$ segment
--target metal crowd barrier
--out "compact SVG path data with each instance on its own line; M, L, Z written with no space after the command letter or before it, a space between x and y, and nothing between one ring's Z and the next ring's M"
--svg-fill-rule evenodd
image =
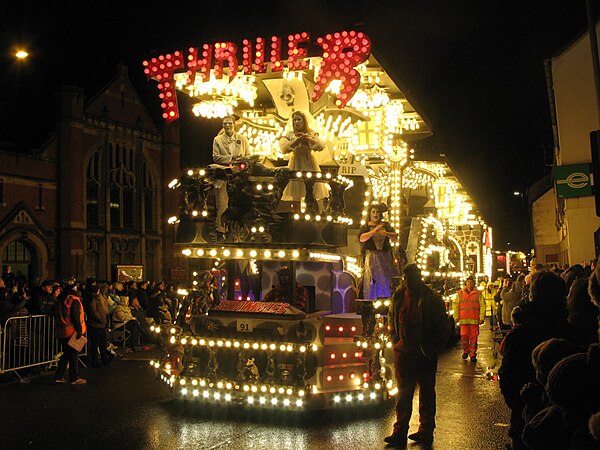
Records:
M18 372L19 370L56 363L60 357L62 351L58 340L55 334L54 317L48 315L12 316L5 323L0 330L0 375L11 371L23 382L23 378ZM80 351L80 356L87 356L87 345Z

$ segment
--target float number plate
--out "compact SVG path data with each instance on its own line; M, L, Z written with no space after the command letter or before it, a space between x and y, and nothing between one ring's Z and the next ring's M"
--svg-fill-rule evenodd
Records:
M240 332L253 332L253 322L252 320L244 319L238 319L237 322L237 331Z

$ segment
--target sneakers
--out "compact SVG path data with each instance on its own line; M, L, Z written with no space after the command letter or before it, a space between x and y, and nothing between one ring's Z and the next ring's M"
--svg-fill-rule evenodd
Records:
M468 357L468 353L463 353L461 357L462 357L463 360L466 360Z
M477 362L477 357L475 356L471 356L470 359L470 361L474 363Z
M384 441L388 444L397 448L406 448L407 444L407 440L406 436L404 436L398 433L395 433L391 435L384 438Z
M72 385L82 385L87 383L86 379L80 378L79 378L69 383Z
M67 382L65 378L59 378L61 379L56 379L55 378L54 383L59 384L66 384Z
M420 431L415 433L408 435L408 438L416 442L426 445L431 445L433 442L433 434L424 431Z

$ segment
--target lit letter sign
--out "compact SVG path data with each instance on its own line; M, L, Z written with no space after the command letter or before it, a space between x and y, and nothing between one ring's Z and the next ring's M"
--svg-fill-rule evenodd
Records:
M237 46L230 42L224 42L190 48L185 60L182 52L178 51L142 62L148 79L155 78L158 82L159 96L162 102L163 116L168 124L179 117L173 73L187 69L187 84L194 83L198 70L203 81L209 80L211 67L216 79L222 78L224 66L228 66L229 82L236 77L238 69ZM356 92L362 79L355 67L366 61L370 56L371 42L368 36L361 32L343 31L317 38L316 44L323 49L321 66L311 98L315 101L320 98L331 81L339 79L342 83L341 91L337 96L336 105L342 109ZM281 60L282 46L282 38L274 36L268 41L261 37L256 38L256 44L247 39L243 39L242 56L242 73L248 75L265 73L267 69L265 54L270 43L270 72L279 72L286 68L291 71L308 69L308 53L306 48L298 46L311 41L308 32L288 36L287 62Z

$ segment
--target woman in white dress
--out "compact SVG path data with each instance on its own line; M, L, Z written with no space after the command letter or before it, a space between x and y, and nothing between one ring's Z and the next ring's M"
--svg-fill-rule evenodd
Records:
M318 134L311 130L308 125L305 113L296 110L292 115L292 120L293 130L285 134L279 141L279 146L283 154L291 153L287 167L294 171L303 171L320 172L320 168L315 157L311 152L322 151L325 147L325 141L319 138ZM293 202L292 207L294 211L300 211L300 203L306 194L306 189L304 181L299 181L291 180L286 187L280 200ZM322 200L328 196L328 186L322 182L315 182L313 188L313 196L319 205L319 209L323 210Z

